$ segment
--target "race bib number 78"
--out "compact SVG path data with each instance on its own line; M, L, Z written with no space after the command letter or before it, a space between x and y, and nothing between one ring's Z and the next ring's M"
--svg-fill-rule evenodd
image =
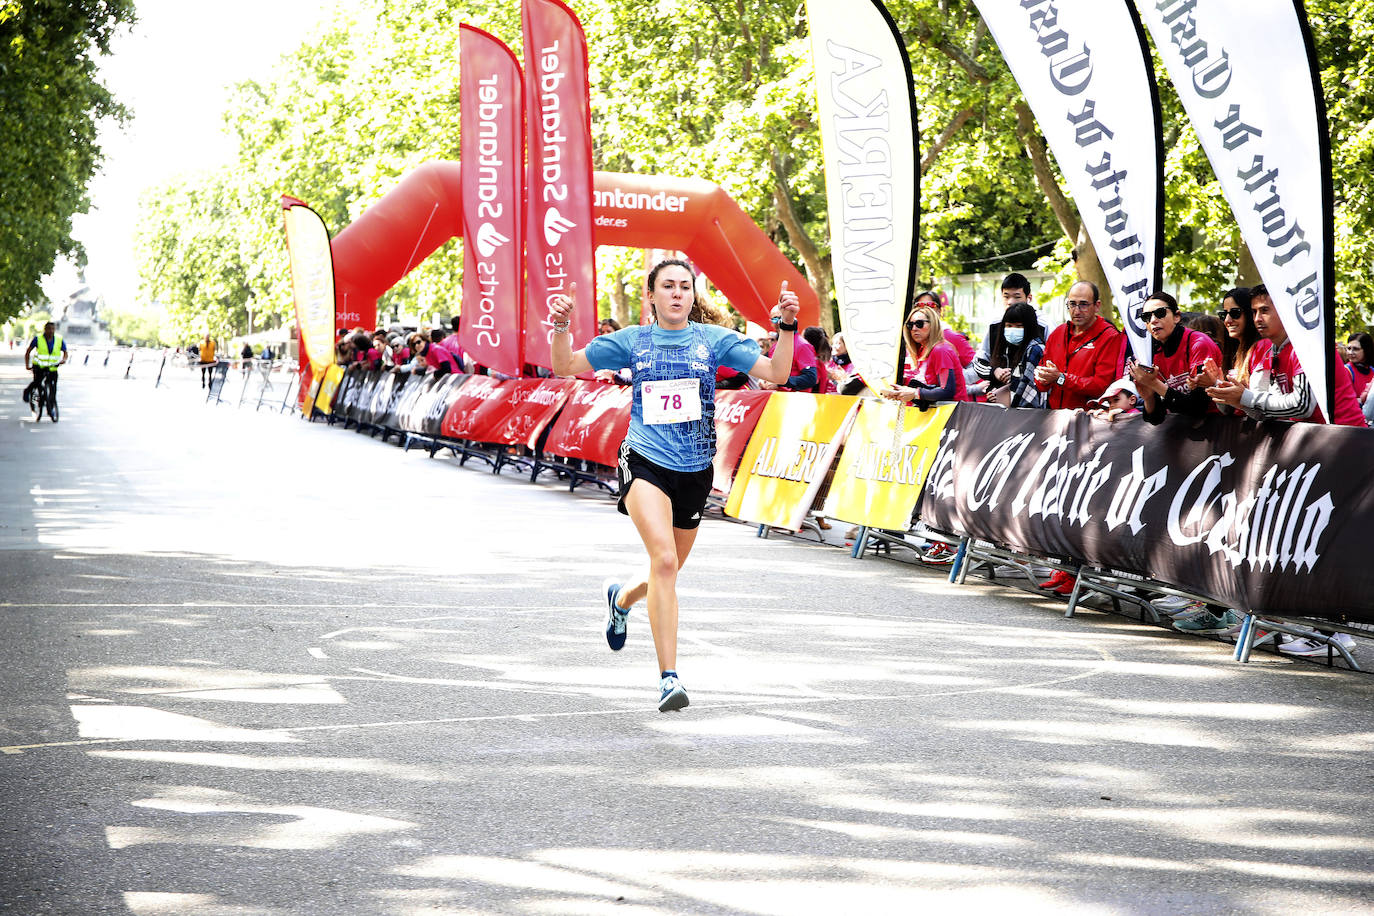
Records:
M691 378L648 382L642 384L641 397L644 422L648 425L658 425L699 420L702 415L699 380Z

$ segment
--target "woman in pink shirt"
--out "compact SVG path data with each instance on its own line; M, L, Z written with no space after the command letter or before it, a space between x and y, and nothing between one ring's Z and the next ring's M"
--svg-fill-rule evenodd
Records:
M912 403L923 409L933 403L941 401L969 401L961 360L953 346L945 341L943 324L935 309L929 305L918 305L911 310L906 319L903 332L911 367L904 384L881 392L886 398Z

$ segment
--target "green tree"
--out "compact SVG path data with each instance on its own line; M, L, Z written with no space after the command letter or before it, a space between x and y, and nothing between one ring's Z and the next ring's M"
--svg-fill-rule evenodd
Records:
M17 314L26 304L40 298L40 280L51 271L58 257L69 256L84 264L84 252L71 235L71 217L88 209L87 186L102 158L96 131L101 119L123 120L125 113L97 77L97 57L109 53L111 39L118 27L135 22L133 0L0 0L0 164L0 286L0 320Z

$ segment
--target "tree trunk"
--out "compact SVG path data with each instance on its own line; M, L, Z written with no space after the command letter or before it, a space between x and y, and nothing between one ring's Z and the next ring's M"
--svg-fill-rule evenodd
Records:
M1066 237L1076 241L1082 224L1076 208L1060 188L1054 175L1046 147L1035 123L1033 115L1026 104L1018 102L1015 108L1020 138L1029 156L1037 183L1044 194Z
M623 328L631 324L629 299L626 293L624 271L617 269L611 277L611 283L608 291L611 300L612 310L612 316Z
M799 219L792 204L790 191L780 158L775 150L772 154L772 166L775 177L773 192L776 212L787 234L789 241L801 256L811 286L820 301L820 324L828 336L834 335L835 330L830 301L833 275L831 261L821 255L816 245L806 232Z
M937 139L927 151L920 163L919 174L923 177L940 153L963 126L975 113L974 109L966 108L955 114Z
M1110 319L1114 314L1112 293L1094 246L1084 227L1075 204L1065 195L1054 176L1047 150L1036 126L1033 115L1025 103L1017 103L1015 110L1021 139L1030 158L1037 183L1047 199L1067 238L1074 241L1076 254L1075 263L1077 275L1098 285L1102 299L1103 315Z
M1115 320L1114 296L1092 242L1085 228L1080 228L1076 241L1076 249L1077 253L1076 266L1079 279L1089 281L1097 285L1100 291L1102 305L1101 314L1109 320Z
M1236 285L1242 287L1252 287L1262 282L1257 265L1249 248L1244 239L1240 238L1238 244L1238 275L1236 279Z

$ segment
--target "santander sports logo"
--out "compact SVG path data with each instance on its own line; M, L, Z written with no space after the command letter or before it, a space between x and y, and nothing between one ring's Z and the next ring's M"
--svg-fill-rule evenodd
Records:
M543 230L546 244L552 248L558 246L562 236L575 227L575 223L563 216L556 207L551 207L545 212Z
M510 239L499 232L491 222L484 222L479 228L476 234L475 244L482 258L489 258L502 246L508 243Z

